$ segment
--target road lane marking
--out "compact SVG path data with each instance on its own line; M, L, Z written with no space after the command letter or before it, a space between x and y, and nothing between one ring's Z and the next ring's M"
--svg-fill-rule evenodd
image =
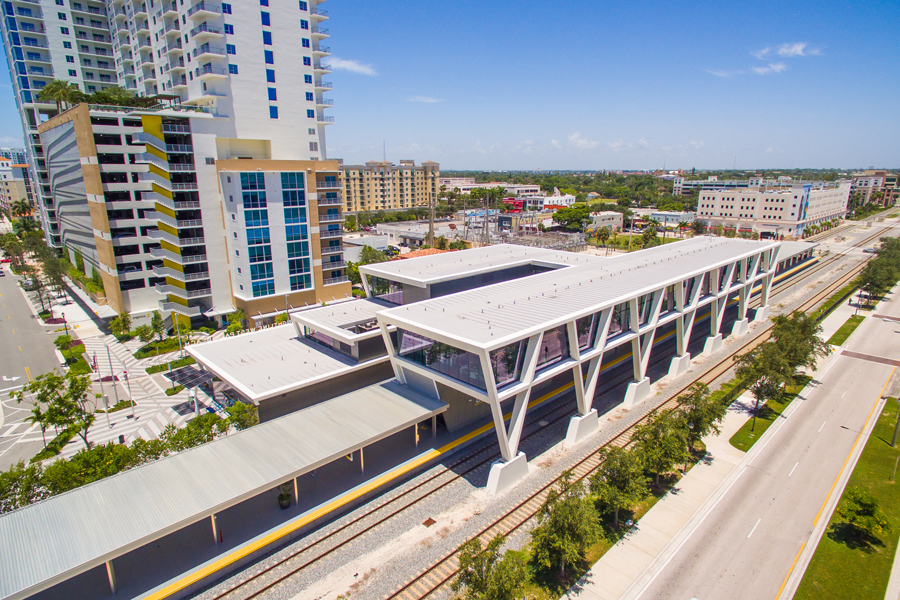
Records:
M824 427L824 426L827 421L823 421L823 423L818 430L817 433L821 432Z
M872 416L894 374L896 366L891 371L868 416L852 447L843 464L822 505L813 522L813 526L815 527L826 506L852 455L862 435L862 432L865 431Z
M791 477L793 473L799 464L799 462L797 462L791 470L789 474L789 477Z
M845 390L846 391L842 394L841 398L843 399L846 395L847 391Z
M18 346L19 351L22 352L21 346Z
M29 382L34 381L32 375L28 366L25 366L24 369L28 378Z
M747 537L750 538L753 534L761 521L761 518L760 518L751 530Z
M805 542L801 544L800 549L791 566L788 573L785 578L776 596L776 600L780 598L797 563L805 547L806 543Z

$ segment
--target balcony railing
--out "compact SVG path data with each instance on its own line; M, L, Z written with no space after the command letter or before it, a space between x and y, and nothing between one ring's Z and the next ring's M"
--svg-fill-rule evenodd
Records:
M347 266L347 263L344 261L333 261L329 262L322 262L322 268L323 270L343 268Z
M219 47L213 47L205 44L198 48L194 49L192 52L192 57L196 58L204 54L210 54L222 56L226 56L226 49Z
M339 276L341 277L329 278L323 280L323 285L330 285L348 282L349 278L346 276Z
M339 222L344 220L344 216L341 214L319 214L319 223L335 222Z
M314 25L310 29L311 34L316 34L324 36L329 36L330 34L328 29L322 28L319 27Z
M314 45L312 49L313 53L321 53L330 54L330 47L326 46L318 45Z
M171 172L192 172L196 171L196 166L192 163L168 163L168 170Z
M172 153L193 153L193 148L191 145L175 144L166 144L165 152Z
M162 131L165 133L191 133L191 129L189 125L185 125L172 123L163 123L162 126Z
M205 75L212 75L227 76L228 72L224 69L210 66L197 67L194 74L196 78Z
M197 182L188 182L186 183L172 183L172 187L173 191L197 190Z
M321 250L321 254L325 255L326 254L334 254L341 253L345 250L342 244L337 244L339 245L322 246Z
M322 123L333 123L335 119L333 116L318 116L317 118L317 122Z
M186 16L190 17L201 12L206 12L218 14L221 14L221 5L215 4L208 2L202 1L192 6L188 11Z
M320 232L320 238L323 239L338 238L343 236L343 229L338 229L336 230L324 230Z
M204 23L190 30L190 36L194 37L201 33L209 33L217 35L222 35L222 29L218 27L208 25L205 21Z
M320 189L340 189L342 184L338 181L317 181L316 187Z
M318 205L342 205L343 201L339 198L329 198L320 196L317 201Z
M196 306L186 306L173 302L160 301L158 305L161 311L168 312L175 312L175 313L190 317L199 317L202 313L201 308Z

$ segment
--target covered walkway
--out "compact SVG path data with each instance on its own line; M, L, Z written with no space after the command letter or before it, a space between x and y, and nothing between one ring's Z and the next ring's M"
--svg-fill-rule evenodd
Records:
M337 459L362 450L376 442L437 415L448 408L444 403L428 398L390 381L354 392L227 437L0 516L0 598L22 599L105 563L111 588L117 588L113 559L203 519L210 518L211 542L216 539L216 514L283 483L293 481L295 502L300 492L297 478Z

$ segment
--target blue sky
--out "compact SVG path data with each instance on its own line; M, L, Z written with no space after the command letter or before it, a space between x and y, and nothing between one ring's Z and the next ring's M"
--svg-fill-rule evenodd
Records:
M335 124L327 128L328 155L352 163L381 159L384 140L388 159L436 160L446 169L620 169L679 168L900 167L900 118L900 79L895 75L900 56L900 12L894 2L814 2L728 3L642 2L473 2L329 0L321 6L329 11L331 57ZM16 119L3 118L0 143L21 135ZM0 90L4 115L14 110L8 84Z

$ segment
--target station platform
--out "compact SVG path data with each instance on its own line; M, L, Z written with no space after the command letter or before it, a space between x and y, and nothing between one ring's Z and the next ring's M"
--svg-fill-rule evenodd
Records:
M444 412L448 405L391 382L371 386L186 451L48 499L0 517L0 599L25 598L104 564L112 590L118 586L113 559L206 519L211 541L218 539L215 514L292 481L295 503L303 493L297 478L358 451L361 465L364 448ZM119 578L128 578L127 570L120 571Z

